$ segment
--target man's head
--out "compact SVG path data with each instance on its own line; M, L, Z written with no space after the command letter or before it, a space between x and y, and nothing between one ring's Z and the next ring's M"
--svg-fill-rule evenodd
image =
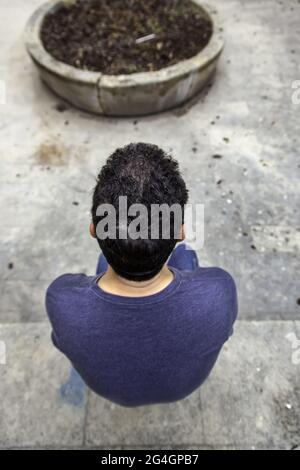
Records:
M177 162L157 146L138 142L116 150L109 158L99 174L93 196L91 234L98 239L99 245L109 264L117 274L129 280L136 281L145 281L155 276L164 266L178 241L184 239L183 228L183 219L184 207L188 199L188 193L185 183L180 174ZM119 236L121 225L119 210L120 197L126 197L128 208L134 204L142 204L147 208L149 216L149 229L147 238L133 239L128 232L125 239ZM151 231L153 223L151 219L151 207L164 204L168 206L179 205L182 209L182 219L178 231L171 212L170 223L170 236L167 240L163 235L160 216L159 231L159 236L154 238ZM96 234L97 224L104 218L103 214L99 216L98 208L104 204L110 204L116 209L116 237L99 238ZM132 219L128 217L128 225Z

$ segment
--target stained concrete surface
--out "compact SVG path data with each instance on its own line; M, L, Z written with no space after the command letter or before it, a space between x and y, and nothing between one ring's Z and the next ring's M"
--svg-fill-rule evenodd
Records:
M161 115L135 119L106 119L86 114L68 106L62 111L56 110L60 101L40 81L24 50L22 32L27 19L41 0L2 0L0 7L0 78L6 84L6 100L0 107L0 339L7 344L7 365L0 365L1 410L0 415L0 447L132 447L179 446L201 448L293 448L300 444L299 376L300 366L293 364L291 343L284 336L294 331L300 340L299 271L299 124L300 106L292 102L292 82L300 79L299 2L295 0L278 1L214 0L209 2L218 8L224 19L227 44L212 86L185 107ZM205 203L205 246L198 253L202 266L219 265L230 271L236 279L239 293L240 323L208 382L184 402L173 405L128 411L111 405L82 388L81 382L70 376L69 364L51 345L43 301L45 289L52 279L64 272L94 272L98 248L88 235L90 200L97 173L107 157L115 148L132 141L142 141L155 143L172 152L178 159L190 189L191 202Z

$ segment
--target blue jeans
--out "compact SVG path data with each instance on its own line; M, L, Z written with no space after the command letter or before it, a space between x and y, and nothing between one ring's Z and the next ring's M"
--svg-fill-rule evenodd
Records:
M195 251L191 249L186 249L186 244L182 243L177 245L171 255L167 264L168 266L173 267L181 271L192 271L196 270L199 266L197 255ZM107 271L108 268L108 264L105 256L101 253L99 257L96 274L99 274Z

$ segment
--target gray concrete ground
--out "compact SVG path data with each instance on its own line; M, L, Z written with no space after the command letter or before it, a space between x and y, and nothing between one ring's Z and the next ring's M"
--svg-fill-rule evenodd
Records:
M227 45L212 86L191 103L175 111L140 119L108 119L92 116L69 107L62 113L57 110L59 100L41 84L24 50L22 36L24 23L41 0L2 0L0 8L0 79L6 83L6 102L0 105L0 207L1 226L0 255L0 447L58 448L81 447L116 448L295 448L300 445L300 376L299 351L290 339L300 337L300 295L298 277L300 239L299 200L299 119L300 109L292 83L300 78L299 1L219 0L210 1L223 13ZM90 200L96 174L110 152L131 141L153 142L171 151L179 160L190 189L191 202L205 203L205 247L198 253L202 265L220 265L235 275L239 292L240 315L234 338L227 344L214 371L205 385L186 400L176 404L128 410L111 404L89 392L77 377L70 375L70 365L51 345L43 301L46 288L53 278L65 272L94 272L98 249L88 236ZM4 342L6 347L6 365L2 363Z

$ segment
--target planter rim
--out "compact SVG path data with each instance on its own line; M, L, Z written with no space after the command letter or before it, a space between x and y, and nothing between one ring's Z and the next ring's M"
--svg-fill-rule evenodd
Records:
M220 55L224 46L224 36L221 22L218 13L215 8L199 0L191 0L199 6L211 18L213 25L213 34L208 44L197 54L189 59L183 60L173 65L154 71L117 75L111 75L80 69L56 60L51 54L47 52L42 42L40 35L41 27L45 17L48 13L58 8L66 2L62 0L49 0L36 9L28 21L25 30L25 42L27 50L34 62L62 78L85 84L96 84L100 82L110 87L126 87L158 83L168 81L200 70L206 67Z

